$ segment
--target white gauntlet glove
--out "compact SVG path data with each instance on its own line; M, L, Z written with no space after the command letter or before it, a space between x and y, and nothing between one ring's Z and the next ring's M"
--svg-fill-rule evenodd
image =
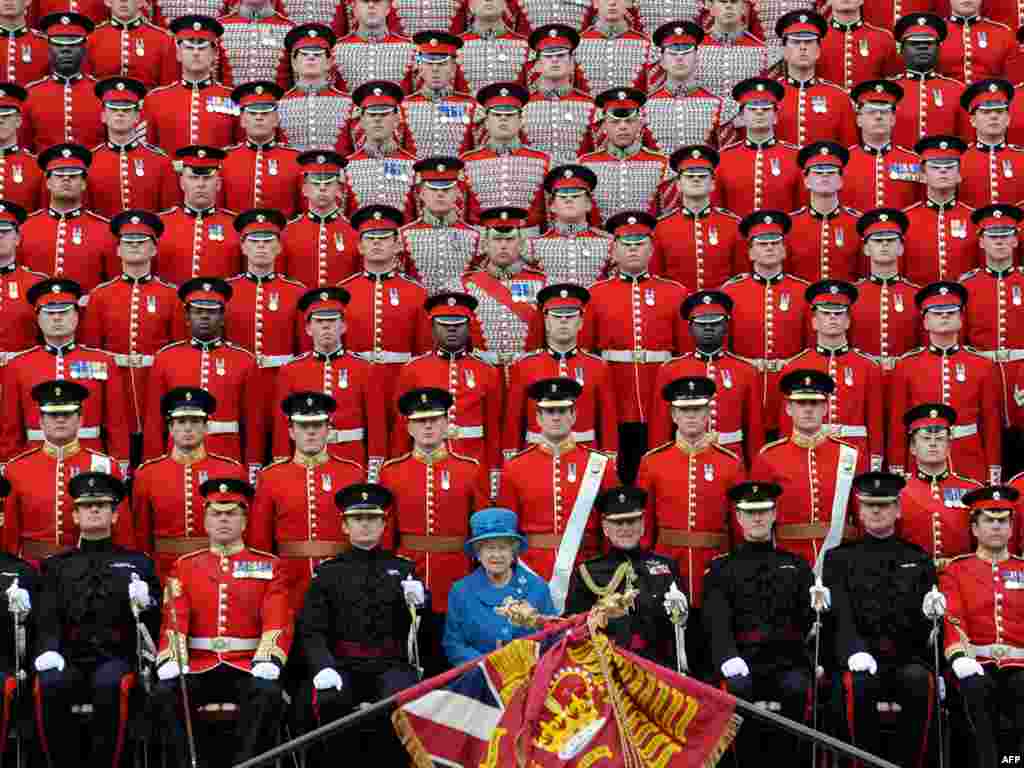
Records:
M734 657L725 661L721 666L721 670L724 677L729 678L740 676L748 676L750 673L749 668L745 661L740 657Z
M314 687L318 690L322 690L334 688L340 691L342 689L343 683L339 674L334 668L323 668L313 678Z
M984 669L981 664L974 659L965 656L961 656L952 661L952 670L959 680L974 675L985 675Z
M871 654L864 652L858 652L850 656L848 660L848 667L851 672L867 672L872 675L877 674L877 662Z
M52 669L56 669L59 671L63 671L65 667L65 661L62 655L54 651L48 651L41 654L36 658L35 663L36 670L40 672L46 671Z

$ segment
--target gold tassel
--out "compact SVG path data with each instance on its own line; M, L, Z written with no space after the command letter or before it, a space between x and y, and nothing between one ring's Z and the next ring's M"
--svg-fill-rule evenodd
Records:
M726 725L715 746L703 763L703 768L713 768L718 764L725 753L732 745L739 732L743 719L740 715L734 714Z

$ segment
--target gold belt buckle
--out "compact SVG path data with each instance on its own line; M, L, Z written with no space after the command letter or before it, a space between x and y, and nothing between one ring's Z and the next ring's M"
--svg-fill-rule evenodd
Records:
M229 650L229 643L227 639L222 637L218 637L213 639L212 646L213 650L219 653Z
M1010 359L1009 350L1005 349L996 349L994 356L995 361L1004 363L1009 362Z
M879 359L880 366L885 370L894 370L896 361L896 358L892 356L880 356Z
M633 356L634 362L639 363L644 363L644 351L639 349L633 350Z
M132 368L137 368L141 367L142 359L142 355L137 353L133 353L129 355L129 366Z

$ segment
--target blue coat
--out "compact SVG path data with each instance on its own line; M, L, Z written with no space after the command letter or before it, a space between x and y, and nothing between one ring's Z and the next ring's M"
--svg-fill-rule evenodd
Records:
M443 647L450 663L456 666L497 649L499 640L504 644L516 638L530 635L536 630L512 625L507 619L495 613L495 607L500 606L507 597L524 599L543 615L556 615L547 583L517 561L513 567L512 578L505 587L498 588L491 583L482 567L455 583L449 593L448 608L443 640Z

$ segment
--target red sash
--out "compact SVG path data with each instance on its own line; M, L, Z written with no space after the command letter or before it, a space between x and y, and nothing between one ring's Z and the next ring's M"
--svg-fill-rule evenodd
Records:
M467 277L466 281L475 285L486 293L492 298L517 316L521 320L529 326L536 312L535 304L528 302L519 302L513 301L512 295L507 285L503 283L486 271L482 271Z

